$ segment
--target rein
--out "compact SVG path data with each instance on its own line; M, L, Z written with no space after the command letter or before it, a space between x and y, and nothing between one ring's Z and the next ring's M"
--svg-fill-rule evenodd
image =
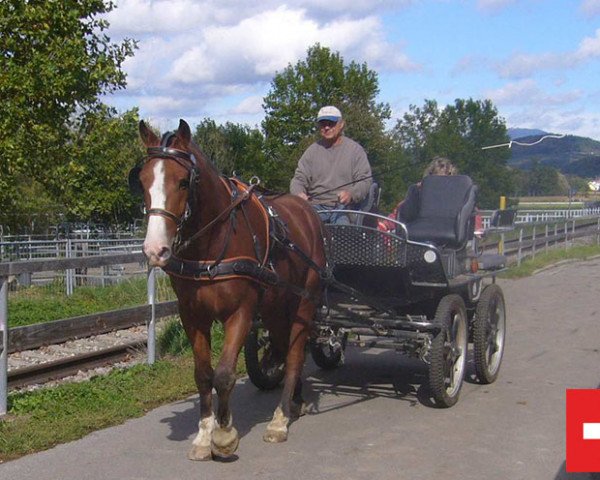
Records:
M174 254L163 269L167 274L196 281L227 280L237 278L246 278L262 285L281 287L289 290L297 295L318 303L318 299L313 297L307 290L282 279L272 266L268 267L271 246L269 240L272 239L301 258L311 268L315 269L325 278L324 272L299 248L284 235L274 234L274 225L278 220L254 193L255 184L247 185L234 178L219 177L232 197L232 203L185 241L180 241L181 230L187 219L191 216L194 196L199 177L199 171L194 154L165 146L170 138L163 138L163 147L149 147L144 162L157 157L172 160L186 169L190 173L188 198L185 211L180 217L165 209L155 208L147 210L147 215L160 215L173 221L177 227ZM201 237L217 224L227 219L231 220L221 254L214 260L189 260L177 257L178 253L191 245L193 241ZM253 239L256 258L243 256L239 257L225 258L228 247L235 227L235 211L241 209L247 226ZM244 203L253 198L264 219L266 244L264 248L264 255L262 259L257 237L244 208ZM286 231L283 226L279 231Z

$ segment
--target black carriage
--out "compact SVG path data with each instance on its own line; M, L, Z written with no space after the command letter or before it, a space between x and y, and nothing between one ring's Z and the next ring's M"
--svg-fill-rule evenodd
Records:
M406 224L366 211L345 211L353 220L350 225L328 224L326 237L329 267L323 306L315 323L316 327L310 342L311 355L318 366L327 370L343 364L345 348L350 345L386 348L420 359L429 365L429 388L431 397L438 406L449 407L457 402L466 371L468 344L472 342L475 373L480 383L487 384L496 381L502 360L506 328L506 311L502 290L495 282L495 275L506 266L506 257L498 254L485 254L480 250L474 228L476 187L468 176L426 176L421 185L418 212L415 219ZM246 361L251 381L261 389L275 388L283 376L284 365L270 358L269 334L256 324L246 343ZM395 228L391 232L378 230L377 223L382 220L392 222ZM495 217L505 222L507 218Z

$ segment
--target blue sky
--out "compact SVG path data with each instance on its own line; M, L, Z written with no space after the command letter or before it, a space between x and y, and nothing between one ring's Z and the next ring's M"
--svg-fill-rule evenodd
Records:
M111 26L109 33L114 40L124 37L139 39L139 51L123 66L128 75L128 89L108 97L108 102L122 110L138 106L143 117L162 129L174 128L181 117L193 124L208 116L220 123L230 121L259 126L263 116L261 102L275 73L305 57L307 48L317 42L341 53L345 61L365 62L378 73L381 91L378 100L391 104L394 119L402 117L410 105L422 105L425 99L436 100L442 107L458 98L491 99L509 127L538 128L549 132L580 135L600 139L600 0L300 0L255 2L232 0L116 0L117 8L107 16Z

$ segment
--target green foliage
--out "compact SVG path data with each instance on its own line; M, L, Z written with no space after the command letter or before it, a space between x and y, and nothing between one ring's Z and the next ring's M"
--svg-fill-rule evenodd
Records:
M398 148L406 152L409 157L407 174L413 182L420 178L424 169L434 156L441 155L449 158L456 164L460 172L471 176L479 187L479 205L483 208L494 208L497 204L499 196L513 193L512 176L506 164L510 154L506 149L482 150L482 147L509 142L504 120L499 117L496 109L489 100L457 99L453 105L448 105L441 111L434 100L426 100L423 107L410 106L409 111L398 122L393 131L394 139Z
M16 223L2 214L16 210L18 181L22 177L40 181L51 176L50 170L69 161L69 124L83 112L94 111L100 106L99 96L125 87L125 74L120 70L124 60L133 54L135 42L127 39L119 44L112 43L106 34L107 22L99 16L112 10L113 2L100 0L55 0L41 1L5 0L0 3L0 96L0 204L0 222L5 223Z
M231 175L235 172L237 176L247 181L253 176L258 176L265 186L273 185L276 170L265 157L264 138L260 130L243 125L228 122L223 125L217 125L215 121L207 118L202 121L197 127L194 136L195 140L220 171L227 175Z
M160 356L168 355L175 356L190 352L191 352L191 346L189 341L179 319L171 319L166 322L159 335L157 343L158 347L158 351Z
M271 89L264 100L265 119L262 124L266 139L266 153L276 167L278 176L273 180L278 188L287 190L293 172L302 153L315 138L315 120L319 108L325 105L337 105L342 111L347 122L346 134L359 142L365 149L373 166L382 164L388 152L384 129L384 121L390 117L389 105L375 102L379 90L377 73L368 69L366 64L351 63L346 65L340 54L317 44L308 49L306 59L291 65L275 76L271 84Z
M168 355L173 356L177 356L191 352L191 346L184 329L179 318L174 318L167 321L160 333L158 337L158 347L159 355L163 356ZM213 322L211 329L211 350L213 361L217 360L222 348L224 340L224 332L223 325L219 322Z
M139 117L137 108L119 115L113 109L103 106L92 112L88 112L77 120L71 127L69 144L70 158L68 162L57 166L53 175L45 181L47 188L64 207L67 219L72 220L82 219L112 224L129 221L134 216L138 215L140 200L130 195L127 182L128 172L145 153L139 138L138 129Z
M71 297L65 297L64 288L59 288L55 285L45 286L33 286L9 295L8 309L10 313L9 320L11 327L21 326L73 317L145 304L147 288L145 279L139 278L117 284L103 287L76 287Z
M585 260L600 255L600 246L596 245L578 245L565 250L562 248L555 248L546 252L537 254L534 258L528 258L523 261L520 266L514 266L500 275L504 278L522 278L534 274L541 269L561 262L568 261Z
M555 168L541 164L537 159L533 164L532 168L528 171L518 171L515 180L515 193L528 196L559 195L568 194L570 186L566 178L558 172Z
M152 366L140 365L127 369L114 370L108 375L95 377L86 382L65 384L31 392L14 392L9 395L9 417L0 423L0 462L49 448L55 445L78 439L93 431L122 423L129 418L141 416L151 409L165 403L186 398L196 390L192 375L193 369L191 357L186 356L170 361L159 361Z

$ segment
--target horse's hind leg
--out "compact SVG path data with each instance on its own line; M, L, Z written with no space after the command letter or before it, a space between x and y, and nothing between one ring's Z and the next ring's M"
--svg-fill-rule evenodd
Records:
M187 333L193 348L195 365L194 374L196 384L199 392L200 402L200 413L199 430L197 435L193 441L192 446L188 454L188 458L192 460L212 460L211 448L211 444L213 433L215 426L215 418L212 408L212 400L213 370L211 366L210 341L210 326L206 332L199 329L190 329Z
M236 379L236 366L239 353L251 326L252 312L240 309L224 322L225 332L225 340L221 357L215 371L214 386L218 396L217 421L213 435L211 448L213 455L224 458L231 456L237 449L239 442L239 435L233 424L229 401Z
M269 424L263 437L265 441L274 443L286 441L288 434L288 427L291 420L301 414L302 406L301 388L302 390L301 375L305 357L305 347L316 308L313 302L307 299L302 299L291 327L290 342L286 362L286 372L281 401L274 413L273 418Z

